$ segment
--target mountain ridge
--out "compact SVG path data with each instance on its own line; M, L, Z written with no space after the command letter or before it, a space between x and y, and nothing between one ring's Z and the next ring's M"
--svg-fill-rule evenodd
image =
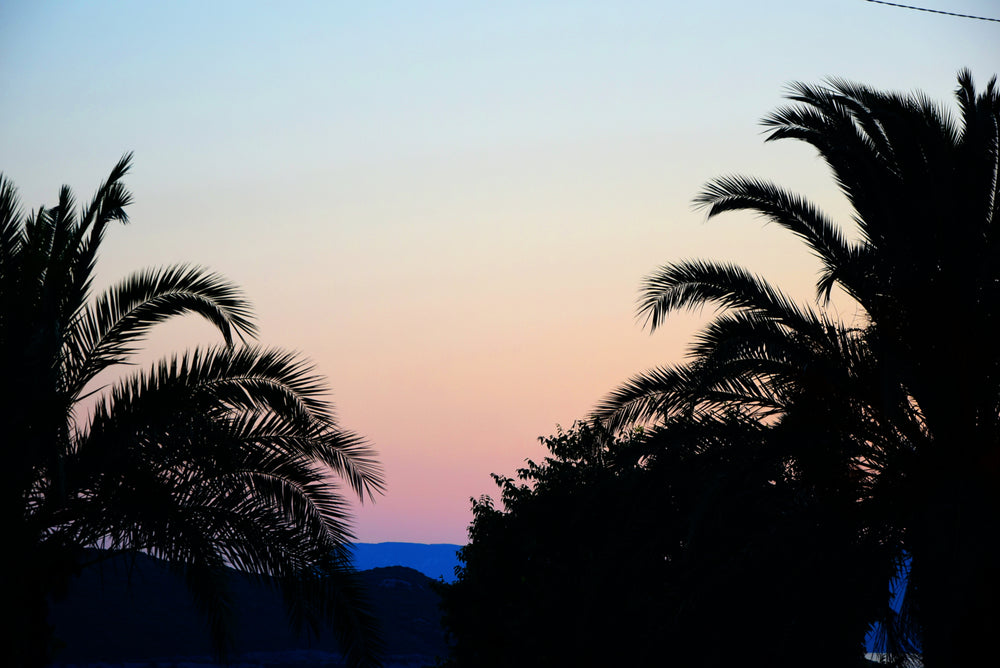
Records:
M207 625L194 606L183 579L164 562L144 554L114 557L99 565L85 570L72 583L66 598L52 602L50 620L61 649L55 657L55 666L110 666L154 663L158 665L214 666ZM292 630L279 592L233 570L229 580L236 623L229 666L250 665L272 668L336 667L342 665L337 642L328 629L315 638ZM435 580L412 568L396 565L359 571L359 575L384 635L387 665L431 665L447 652Z
M457 554L462 545L442 543L417 543L388 541L376 543L359 542L352 545L352 550L355 568L360 571L391 566L404 566L419 571L431 579L452 582L456 579L455 570L459 565Z

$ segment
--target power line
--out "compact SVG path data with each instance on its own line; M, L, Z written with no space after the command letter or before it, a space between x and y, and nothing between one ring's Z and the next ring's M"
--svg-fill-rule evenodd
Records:
M868 2L913 10L964 18L1000 23L1000 19L971 15L957 13L940 10L919 7L900 4L878 0L865 0Z

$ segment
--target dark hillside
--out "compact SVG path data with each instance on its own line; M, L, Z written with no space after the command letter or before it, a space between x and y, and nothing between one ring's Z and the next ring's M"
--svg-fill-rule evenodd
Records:
M66 646L56 655L60 664L123 663L186 659L194 663L208 663L212 654L206 627L193 605L181 579L158 560L141 555L132 560L118 558L92 568L75 580L67 598L54 604L51 617L57 639ZM440 626L439 597L431 588L433 580L405 566L371 569L360 574L383 626L390 663L433 664L435 657L445 653L444 637ZM289 627L279 594L234 572L232 576L233 607L239 623L232 659L237 664L247 661L259 666L286 666L313 664L336 665L337 644L328 632L317 639L294 633Z

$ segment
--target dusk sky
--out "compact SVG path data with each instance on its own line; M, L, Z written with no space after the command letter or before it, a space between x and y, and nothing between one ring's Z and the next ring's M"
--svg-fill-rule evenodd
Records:
M110 230L97 268L100 287L143 267L185 263L208 266L242 286L254 304L263 344L302 351L328 380L341 424L366 436L379 451L388 482L387 495L358 509L355 525L359 541L466 542L471 497L495 492L489 472L511 475L527 459L545 456L537 438L584 417L609 390L644 368L680 360L698 318L684 315L651 337L634 315L641 278L662 263L694 257L739 261L805 301L812 299L815 264L795 238L748 215L731 214L708 223L690 202L708 178L736 172L766 177L807 195L846 225L851 217L820 159L803 143L764 144L759 119L782 103L787 83L837 77L908 92L919 89L950 106L958 70L968 66L981 88L1000 68L1000 24L895 8L862 0L671 2L181 2L23 2L0 3L0 169L18 185L24 207L54 204L62 183L87 200L123 153L134 150L132 224ZM148 358L218 339L209 326L187 320L164 327L151 342ZM913 0L922 6L1000 19L997 0Z

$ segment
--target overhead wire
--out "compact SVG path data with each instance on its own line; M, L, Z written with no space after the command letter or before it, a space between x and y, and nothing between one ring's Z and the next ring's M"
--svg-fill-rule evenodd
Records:
M868 2L913 10L964 18L1000 23L1000 18L992 18L958 13L941 10L913 6L884 1L885 0L865 0Z

